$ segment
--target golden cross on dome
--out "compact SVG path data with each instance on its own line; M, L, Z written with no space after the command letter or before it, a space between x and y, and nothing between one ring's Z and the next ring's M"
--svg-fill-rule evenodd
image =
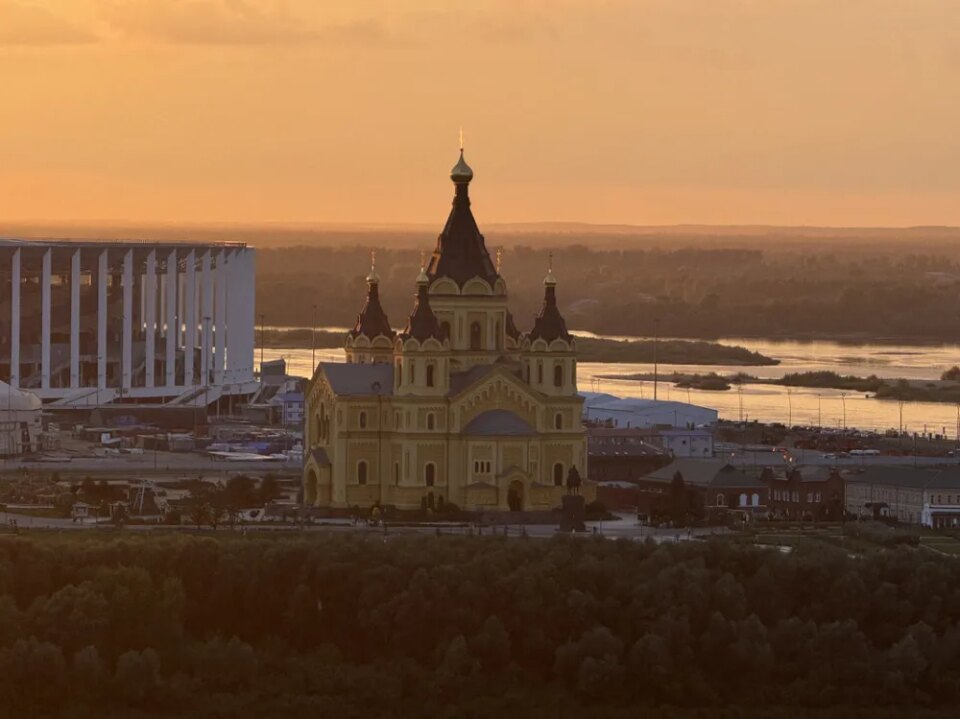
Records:
M553 266L553 254L551 251L548 256L548 269L551 273L552 272Z
M462 126L460 126L459 131L459 148L461 152L463 151L464 147L464 137L463 130Z
M497 248L496 255L496 266L497 274L500 274L502 266L502 260L504 251L502 246Z
M375 271L376 259L376 250L371 250L370 253L371 272Z
M425 251L421 249L420 254L420 261L421 269L425 269L426 265L426 253Z

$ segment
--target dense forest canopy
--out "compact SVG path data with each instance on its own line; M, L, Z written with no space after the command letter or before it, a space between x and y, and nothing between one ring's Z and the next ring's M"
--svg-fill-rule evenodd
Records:
M245 716L634 717L638 707L660 708L644 716L891 716L908 707L911 716L950 715L960 695L960 562L914 549L888 550L853 559L840 549L800 545L792 555L716 542L660 545L598 539L512 540L488 537L382 537L373 534L302 537L60 536L5 537L0 540L0 688L4 712L14 716L234 716L242 709Z
M567 244L553 251L561 307L570 328L615 335L653 335L657 319L661 336L708 338L746 336L870 340L957 341L960 336L960 262L952 246L913 247L901 244L849 244L793 243L722 247L713 243L670 248L606 249ZM258 260L257 291L258 310L270 325L351 326L363 302L371 245L345 247L290 247L261 250ZM502 260L513 312L520 330L528 330L543 298L542 280L548 266L550 250L508 245ZM383 303L394 326L402 328L410 311L419 259L417 250L380 250L377 261Z

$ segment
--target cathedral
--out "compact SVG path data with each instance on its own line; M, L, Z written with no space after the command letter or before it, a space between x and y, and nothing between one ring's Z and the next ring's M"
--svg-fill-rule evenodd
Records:
M439 506L451 502L467 510L548 510L560 506L568 479L586 478L587 438L581 422L582 399L577 393L576 340L568 331L557 305L557 281L550 267L545 277L543 305L529 332L520 332L509 310L506 283L491 258L471 210L468 189L474 174L461 155L451 174L455 192L450 213L429 263L421 263L413 307L402 332L393 330L379 300L379 276L371 263L364 306L345 340L346 363L319 363L307 389L305 426L304 505L321 507L390 506L402 509ZM593 495L593 486L585 482L584 494Z

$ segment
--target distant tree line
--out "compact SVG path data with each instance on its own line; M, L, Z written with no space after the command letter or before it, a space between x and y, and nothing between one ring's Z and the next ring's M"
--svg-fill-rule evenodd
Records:
M801 337L845 337L858 340L891 339L926 341L956 341L960 334L960 263L941 247L915 249L910 245L801 247L794 242L781 247L773 237L765 246L756 242L749 248L715 246L720 242L661 249L595 249L582 245L569 245L553 251L561 305L571 327L608 334L653 335L657 319L661 336L712 338L724 336ZM352 323L363 302L370 247L351 245L339 247L287 247L261 250L258 261L257 303L268 324L295 326L344 326ZM542 282L548 263L548 250L511 245L504 255L503 268L518 328L528 330L543 298ZM410 311L420 256L416 250L378 250L381 296L394 327L402 327ZM497 240L487 238L492 252Z
M463 537L388 537L369 535L213 539L180 535L0 537L0 693L3 716L584 717L896 716L908 708L910 716L952 716L960 695L960 562L901 547L856 558L830 548L799 545L792 555L722 543L663 545L562 538L546 540Z

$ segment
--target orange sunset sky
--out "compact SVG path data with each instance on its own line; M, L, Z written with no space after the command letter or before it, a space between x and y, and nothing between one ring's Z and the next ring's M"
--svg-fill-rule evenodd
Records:
M945 0L92 0L0 0L0 235L3 221L296 222L433 223L442 220L451 191L446 174L456 159L458 127L464 126L467 157L477 173L472 193L481 222L564 221L647 224L685 223L866 225L960 224L960 2Z

